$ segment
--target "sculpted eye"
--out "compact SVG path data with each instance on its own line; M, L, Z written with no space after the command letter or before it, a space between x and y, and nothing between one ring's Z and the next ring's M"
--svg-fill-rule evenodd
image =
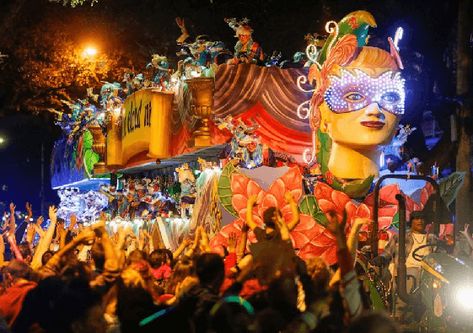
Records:
M344 97L344 98L346 101L354 103L363 101L365 98L365 96L358 92L348 92Z
M398 93L394 92L387 92L389 93L385 93L382 97L382 100L389 103L395 103L399 101L400 99L400 97Z

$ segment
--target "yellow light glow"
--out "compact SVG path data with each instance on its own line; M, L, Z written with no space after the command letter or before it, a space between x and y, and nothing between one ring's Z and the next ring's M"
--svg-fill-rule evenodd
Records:
M92 57L96 55L98 51L97 50L95 47L89 46L84 49L83 55L86 57Z
M5 139L2 137L0 137L0 144L1 144L5 143Z

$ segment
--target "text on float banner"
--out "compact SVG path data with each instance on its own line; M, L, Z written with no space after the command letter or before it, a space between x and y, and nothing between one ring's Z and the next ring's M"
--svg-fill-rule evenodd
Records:
M107 164L111 164L126 166L127 162L133 157L139 154L146 153L147 158L165 158L169 157L170 145L171 123L171 118L173 94L152 89L142 89L129 96L124 102L121 121L121 130L116 131L111 140L108 140L108 145L113 145L119 143L113 141L119 141L120 149L107 149ZM111 135L112 128L108 134ZM108 156L110 154L116 156Z

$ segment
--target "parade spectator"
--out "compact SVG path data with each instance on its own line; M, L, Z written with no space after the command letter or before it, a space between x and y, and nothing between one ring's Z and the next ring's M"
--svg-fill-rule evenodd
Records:
M290 221L285 221L276 207L266 210L264 217L264 229L257 225L250 215L241 234L231 234L223 256L212 252L206 231L201 226L196 229L192 240L184 239L174 253L164 248L154 248L148 233L141 231L138 237L128 228L118 228L114 231L106 226L105 215L91 227L82 227L78 233L70 233L70 240L61 243L57 252L47 250L53 241L54 232L68 233L71 229L64 226L59 232L55 207L49 207L49 227L41 233L37 243L17 246L19 255L25 258L11 260L3 270L5 289L0 296L0 313L14 332L30 332L37 329L48 332L154 332L169 328L177 332L341 332L351 322L361 314L364 308L354 268L353 238L364 222L355 220L347 242L344 219L340 221L335 213L327 213L327 229L336 240L339 271L335 274L321 258L312 258L305 262L298 258L290 240L290 232L299 222L298 207L289 192L285 196L293 213ZM256 243L247 245L247 233L251 228L256 235ZM91 254L81 259L80 252L88 247ZM250 198L248 205L250 213L257 199ZM1 239L16 243L16 237L6 236ZM4 242L0 242L0 259L4 252ZM28 255L34 259L28 264ZM127 242L131 235L132 243Z
M32 280L32 271L28 264L25 262L15 259L10 262L3 270L3 282L6 287L4 293L0 295L0 314L7 322L8 326L12 326L21 310L25 297L29 291L36 287L37 283Z

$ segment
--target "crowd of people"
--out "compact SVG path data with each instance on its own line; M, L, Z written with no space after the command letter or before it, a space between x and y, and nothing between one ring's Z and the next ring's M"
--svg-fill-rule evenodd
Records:
M68 222L56 217L56 207L49 207L49 224L44 228L42 216L32 222L31 206L25 223L15 221L15 205L10 205L11 214L2 227L0 242L0 262L3 278L0 293L0 332L274 332L400 332L396 323L383 313L371 312L367 295L361 286L354 269L354 258L351 240L346 240L345 219L340 220L335 213L327 213L328 229L337 242L338 265L330 268L322 259L315 256L305 262L296 256L288 233L299 223L298 208L289 192L285 197L293 212L291 221L285 221L277 208L269 208L264 215L264 225L259 225L248 212L241 234L231 234L226 248L210 249L208 235L201 226L196 229L192 238L184 239L174 253L163 247L159 240L142 229L137 236L131 229L119 228L113 231L108 227L104 214L98 223L85 228L72 214ZM359 218L353 223L354 234L369 221ZM258 242L251 244L246 240L249 232L255 233ZM247 211L251 212L257 200L255 196L248 200Z

